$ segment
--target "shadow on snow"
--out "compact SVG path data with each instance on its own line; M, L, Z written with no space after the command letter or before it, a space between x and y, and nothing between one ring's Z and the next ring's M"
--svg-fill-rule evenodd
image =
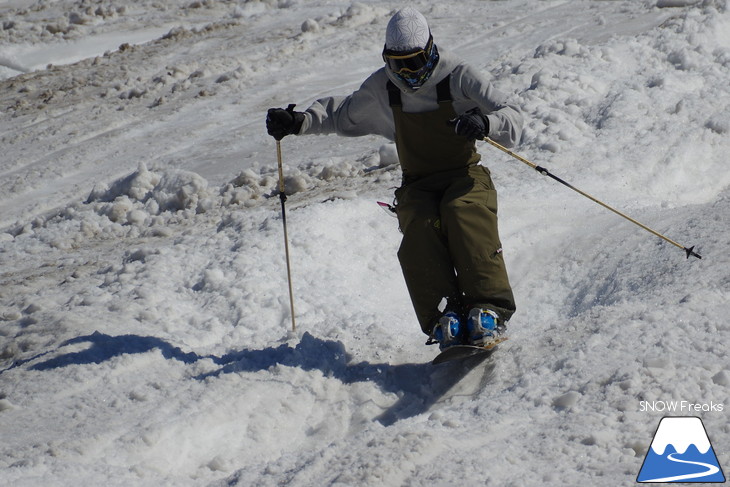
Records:
M385 426L390 425L402 419L424 413L449 392L456 383L487 358L475 358L438 365L424 364L350 363L350 356L341 342L317 338L306 332L295 346L284 344L259 350L243 350L229 353L222 356L204 355L184 351L159 338L148 336L128 335L112 336L96 332L90 335L74 338L63 343L61 347L84 343L91 343L87 349L60 355L30 366L30 370L44 371L74 365L99 364L121 355L145 353L156 349L167 359L173 359L189 364L206 359L221 367L217 370L194 377L198 381L224 374L263 371L275 366L295 367L308 371L320 370L325 377L337 379L343 383L372 382L384 391L397 394L400 398L376 419ZM489 366L483 371L481 381L482 386L490 380L495 366ZM47 355L48 352L23 361L18 361L1 373Z

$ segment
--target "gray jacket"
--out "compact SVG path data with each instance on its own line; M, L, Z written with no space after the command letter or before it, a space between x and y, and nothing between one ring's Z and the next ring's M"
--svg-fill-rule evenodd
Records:
M461 114L478 105L489 121L489 137L506 147L513 147L520 139L523 121L518 109L508 104L505 96L477 71L447 51L439 50L440 59L432 75L420 89L413 91L406 87L387 70L382 68L371 74L355 92L347 96L325 97L314 102L306 111L300 134L325 134L334 133L345 136L381 135L393 141L395 137L395 131L392 110L390 106L386 85L389 78L402 90L403 111L408 112L424 112L438 109L436 85L451 72L450 90L456 114Z

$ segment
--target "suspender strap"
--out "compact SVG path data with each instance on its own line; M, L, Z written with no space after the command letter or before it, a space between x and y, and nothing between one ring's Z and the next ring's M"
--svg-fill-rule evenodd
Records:
M392 107L402 107L401 96L400 91L395 85L392 81L388 80L386 87L388 92L389 100L389 105Z
M436 88L437 90L437 100L439 103L445 101L453 101L450 91L450 74L438 83Z

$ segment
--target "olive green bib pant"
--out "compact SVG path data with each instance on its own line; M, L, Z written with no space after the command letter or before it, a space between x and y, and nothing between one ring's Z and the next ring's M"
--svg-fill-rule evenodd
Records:
M437 86L438 110L412 114L403 111L398 89L389 81L388 90L396 127L396 144L405 182L396 192L397 214L403 237L398 255L405 280L422 331L429 335L443 312L439 307L443 299L447 300L447 309L464 314L472 307L484 307L496 311L505 322L515 312L515 305L504 262L497 224L497 194L487 168L476 164L480 161L474 142L457 135L448 122L456 117L449 90L449 76Z

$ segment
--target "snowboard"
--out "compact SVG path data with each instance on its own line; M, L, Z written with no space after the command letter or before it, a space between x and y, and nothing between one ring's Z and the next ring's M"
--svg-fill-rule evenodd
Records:
M509 337L502 337L495 342L487 346L461 345L456 345L448 348L435 357L432 362L435 365L454 360L485 354L491 355L496 349L497 345L507 340Z

